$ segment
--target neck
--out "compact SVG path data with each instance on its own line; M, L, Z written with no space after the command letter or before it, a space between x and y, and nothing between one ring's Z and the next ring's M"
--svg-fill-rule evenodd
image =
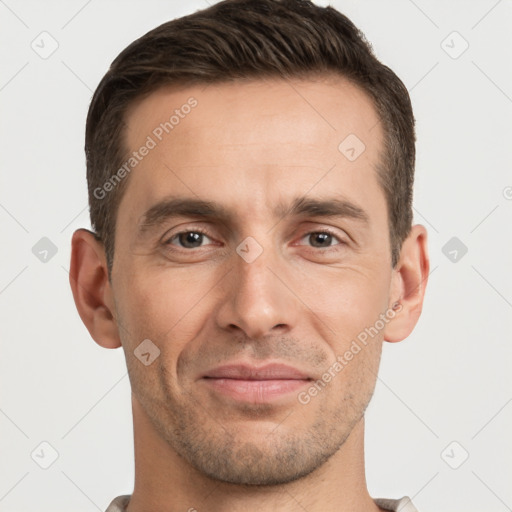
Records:
M249 510L291 512L306 510L310 512L338 512L342 511L361 512L376 512L380 510L367 492L364 465L364 416L356 425L340 449L327 461L311 474L299 480L281 486L242 486L215 481L200 473L174 451L155 431L148 417L136 398L132 395L134 423L135 471L135 487L126 512L167 511L184 510L192 512L221 512L227 510L238 512Z

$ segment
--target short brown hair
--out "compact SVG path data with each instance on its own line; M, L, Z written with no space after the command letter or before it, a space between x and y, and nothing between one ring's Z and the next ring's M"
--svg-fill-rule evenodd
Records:
M114 254L115 226L118 207L128 179L124 179L108 194L99 198L97 192L116 172L126 159L127 149L124 144L124 117L127 109L134 101L165 85L218 83L232 80L280 77L285 78L302 77L314 74L337 73L364 90L372 100L383 126L385 148L378 169L378 179L387 201L393 268L397 263L401 247L411 228L415 153L414 117L408 91L397 75L377 59L363 33L345 16L331 7L318 7L308 0L224 0L208 8L163 24L133 42L115 59L96 90L91 102L87 118L85 148L91 224L97 238L103 242L110 276Z

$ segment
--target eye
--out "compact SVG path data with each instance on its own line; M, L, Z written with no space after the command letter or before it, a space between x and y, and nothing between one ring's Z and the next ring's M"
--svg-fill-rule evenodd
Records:
M166 245L177 245L180 247L187 249L192 249L197 248L203 246L203 242L207 240L212 243L212 241L205 233L200 230L195 230L191 231L185 231L178 233L174 235L166 241Z
M328 248L334 245L340 245L346 243L342 241L342 240L329 231L325 230L323 231L318 231L310 232L303 236L300 241L305 240L313 247L318 248Z
M192 249L199 248L214 242L206 233L199 229L183 231L173 235L165 241L165 245L170 245L177 246L184 249ZM307 233L300 240L299 245L303 245L302 241L306 241L304 245L308 245L315 248L329 248L338 245L343 245L346 243L336 235L327 230L320 230Z

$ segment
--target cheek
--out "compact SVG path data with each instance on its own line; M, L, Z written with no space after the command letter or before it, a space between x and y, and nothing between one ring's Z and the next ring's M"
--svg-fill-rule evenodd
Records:
M154 332L156 327L164 322L168 324L172 325L172 317L176 310L175 303L176 299L169 282L163 279L152 279L144 272L139 268L128 269L122 279L123 283L119 288L118 293L120 309L124 317L129 320L132 326L149 330Z
M331 344L334 356L341 365L340 378L336 385L343 390L341 395L358 410L365 407L373 392L379 365L382 347L383 334L382 330L372 330L388 302L385 284L376 275L374 278L346 280L339 295L338 308L330 311L331 317L327 320L334 325L335 335Z
M179 356L193 336L190 322L199 322L194 304L198 302L195 292L190 289L185 293L178 293L175 280L153 279L139 272L136 278L128 279L124 288L118 290L119 298L116 302L120 332L130 377L135 394L147 404L165 401L164 385L162 379L172 388L176 388L176 367ZM147 366L144 362L143 354L149 352L151 361Z
M198 278L190 279L190 269L188 278L184 271L178 272L163 272L145 273L140 270L131 274L136 277L125 279L125 286L121 287L118 294L119 298L116 302L119 320L126 329L120 328L122 338L127 340L130 345L139 343L146 338L152 340L160 349L163 356L167 360L180 352L197 333L208 319L209 298L207 291L211 288L206 277L203 272Z
M344 351L346 346L362 332L376 323L380 314L384 312L387 305L389 284L383 273L374 272L353 268L338 269L330 276L313 276L308 285L307 281L303 281L303 296L309 298L307 303L315 313L319 320L317 324L337 353ZM318 283L323 283L323 289L318 289Z

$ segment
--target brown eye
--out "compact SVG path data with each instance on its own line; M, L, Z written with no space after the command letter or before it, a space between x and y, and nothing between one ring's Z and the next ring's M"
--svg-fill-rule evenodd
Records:
M344 242L337 236L327 231L319 231L315 232L310 232L303 236L301 240L306 240L305 246L306 245L317 248L329 248L338 245L344 244Z
M176 234L166 243L173 245L177 245L183 248L190 249L197 248L202 246L205 239L210 240L205 234L199 231L187 231Z
M314 247L330 247L333 240L333 236L328 233L320 232L318 233L313 233L308 235L310 243Z

